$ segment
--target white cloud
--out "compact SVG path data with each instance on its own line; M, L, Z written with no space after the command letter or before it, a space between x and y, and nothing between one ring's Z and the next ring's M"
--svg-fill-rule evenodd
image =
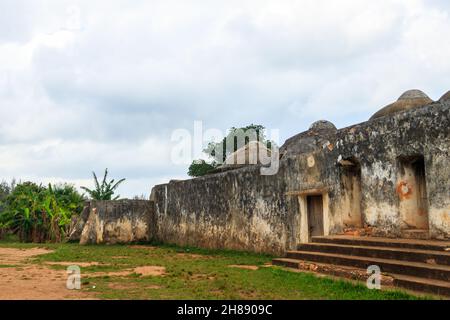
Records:
M310 123L320 118L327 118L340 127L368 119L372 113L394 100L406 89L421 88L436 100L447 90L450 79L450 42L445 40L450 31L450 7L446 1L404 0L363 1L359 0L211 1L159 1L2 0L0 8L0 179L14 177L46 181L65 180L77 183L89 181L91 170L101 171L108 165L113 175L129 178L122 194L129 196L149 192L151 185L175 177L183 177L186 169L169 163L171 131L178 128L191 129L195 120L203 120L205 127L225 128L260 122L270 128L279 128L284 139L307 128Z

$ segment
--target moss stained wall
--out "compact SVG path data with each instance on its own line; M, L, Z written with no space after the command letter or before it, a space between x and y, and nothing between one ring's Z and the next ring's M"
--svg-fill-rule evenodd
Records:
M81 244L109 244L139 242L145 242L150 240L150 231L152 227L152 219L154 216L154 206L152 202L140 200L119 200L117 201L92 201L87 204L74 230L71 235L71 241L79 240Z
M173 182L153 187L151 199L156 207L152 232L153 239L164 242L213 248L224 248L274 253L280 253L307 239L306 212L301 200L307 190L318 190L325 195L325 234L338 234L345 228L345 213L348 208L348 193L342 180L342 160L355 159L361 167L361 220L363 225L374 227L377 236L401 237L402 225L399 204L398 184L402 183L399 158L423 155L425 162L427 190L429 206L429 226L431 238L450 238L450 208L449 191L450 173L449 150L449 105L435 103L426 107L378 119L342 129L316 139L315 151L304 153L289 152L282 158L278 174L271 176L260 176L259 166L251 166L190 180ZM306 143L301 134L297 142L290 140L290 145ZM310 136L307 143L311 143Z

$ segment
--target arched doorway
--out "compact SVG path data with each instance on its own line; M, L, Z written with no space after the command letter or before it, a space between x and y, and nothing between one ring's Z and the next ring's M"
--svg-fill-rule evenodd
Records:
M350 228L360 228L363 226L362 219L362 212L361 208L362 194L361 188L362 184L361 177L361 165L356 159L352 158L351 159L347 159L340 162L341 195L342 195L341 205L342 215L342 220L345 227Z
M399 158L399 176L396 190L399 197L399 207L402 231L428 231L429 227L428 208L428 201L426 181L425 162L423 156L415 156L413 157L403 157Z

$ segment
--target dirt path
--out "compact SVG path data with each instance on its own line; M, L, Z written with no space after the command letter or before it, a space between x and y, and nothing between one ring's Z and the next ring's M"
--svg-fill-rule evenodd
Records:
M56 270L43 266L27 263L28 260L40 255L50 253L51 251L39 248L27 249L0 248L0 300L40 300L87 299L94 298L86 293L79 290L67 290L66 285L67 275L65 270Z

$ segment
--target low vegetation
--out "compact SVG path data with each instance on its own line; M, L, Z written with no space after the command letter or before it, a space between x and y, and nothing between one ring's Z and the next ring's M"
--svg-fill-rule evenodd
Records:
M16 185L12 184L2 196L0 205L1 209L0 214L0 228L3 233L9 232L13 234L17 234L20 240L24 242L44 242L49 241L58 242L64 240L69 230L72 216L78 214L82 210L84 199L73 186L67 184L42 186L31 182L24 182Z
M204 160L200 159L200 160L193 161L188 170L188 175L192 177L201 177L213 172L216 168L217 169L218 165L214 162L209 163Z
M391 299L417 299L419 298L400 291L385 290L381 291L368 290L364 285L321 277L307 273L293 272L277 267L270 266L271 256L242 252L219 250L210 250L164 245L144 245L80 246L76 244L46 244L45 247L54 250L52 253L40 256L29 263L44 265L50 268L63 271L68 264L81 264L82 292L101 299L271 299ZM35 247L37 245L0 242L0 247L25 248ZM145 267L155 270L165 270L160 273L142 275L139 270Z
M45 186L31 182L23 182L17 183L13 180L10 184L5 182L0 183L0 239L8 234L17 235L20 241L40 243L45 242L60 242L66 240L72 222L72 218L81 213L83 205L87 198L84 194L80 194L74 186L67 184L50 185ZM119 199L120 195L114 196L117 189L126 179L122 179L116 182L114 179L108 181L108 170L106 168L101 184L93 172L94 177L95 189L92 190L82 186L92 200L114 200Z

